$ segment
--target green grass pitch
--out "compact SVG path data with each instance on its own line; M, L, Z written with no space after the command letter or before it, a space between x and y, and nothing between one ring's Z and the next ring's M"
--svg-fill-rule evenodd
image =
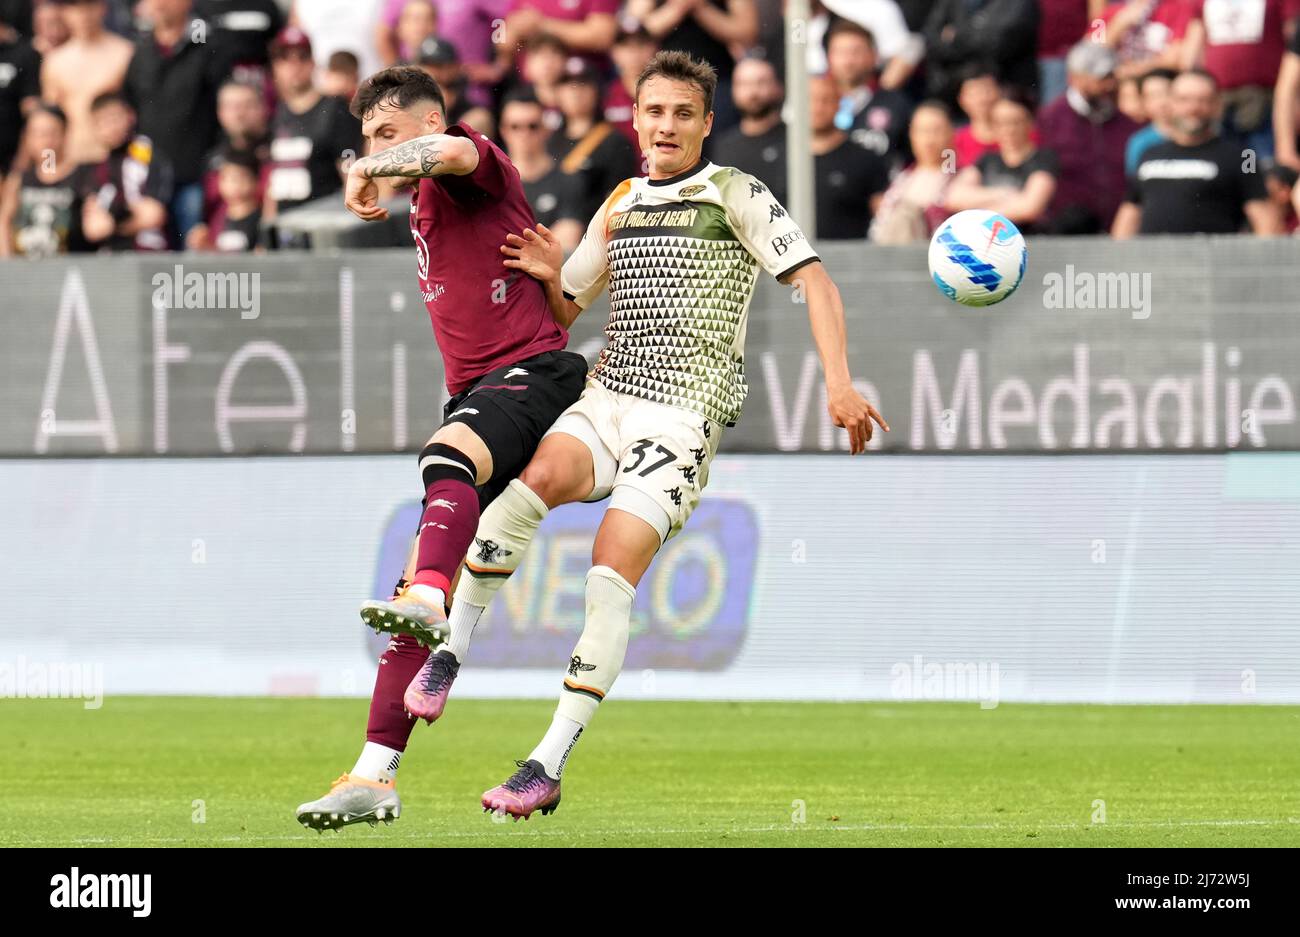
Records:
M363 738L366 700L166 698L109 698L98 711L74 701L4 701L0 708L6 782L0 789L0 845L353 846L689 845L822 846L1141 846L1300 845L1300 707L1135 707L1004 705L986 712L973 703L680 703L613 700L603 708L568 763L562 806L553 816L502 824L479 812L479 794L508 776L548 723L554 701L454 700L437 726L418 725L398 779L404 814L392 827L353 826L339 833L304 831L293 819L294 806L322 794L337 775L350 768ZM1105 823L1093 823L1097 800L1104 801Z

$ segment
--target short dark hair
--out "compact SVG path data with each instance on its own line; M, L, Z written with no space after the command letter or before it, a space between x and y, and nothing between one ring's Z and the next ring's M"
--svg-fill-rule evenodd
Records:
M921 101L913 110L912 116L915 117L916 113L924 109L940 111L951 124L954 119L952 109L946 101L938 98L929 98Z
M120 91L113 90L104 92L93 98L90 108L91 113L96 112L105 107L115 104L131 110L131 105L125 94Z
M326 66L328 70L355 74L359 73L359 60L355 54L346 50L339 50L332 53L329 57Z
M236 166L246 170L256 177L260 174L260 163L254 151L238 149L228 147L221 150L219 166Z
M1012 103L1029 112L1031 118L1035 115L1037 101L1025 88L1014 85L1004 85L1000 90L999 100Z
M614 46L630 42L645 44L657 44L658 40L640 23L630 28L622 28L616 35L613 42Z
M351 114L361 120L365 120L379 107L386 104L395 109L404 109L420 101L431 101L445 116L446 112L445 98L439 84L422 69L412 66L393 66L377 72L369 77L361 84L350 106Z
M522 104L543 107L531 86L523 85L510 89L503 97L501 101L501 109L503 112L507 104Z
M1201 67L1191 67L1180 72L1174 77L1193 76L1201 78L1209 82L1217 94L1220 90L1221 86L1217 78L1207 70Z
M662 77L669 80L695 84L704 96L704 111L706 115L712 111L712 105L717 86L717 72L707 61L696 59L682 51L658 51L641 73L636 84L634 98L638 100L640 91L644 83L653 78Z
M852 20L840 18L834 21L827 30L825 36L825 48L829 50L830 43L835 36L845 34L855 35L866 40L874 51L877 47L875 37L869 29Z
M969 80L987 78L997 81L999 77L998 69L991 61L980 59L967 63L957 71L958 86Z
M549 33L541 32L533 35L527 42L525 48L529 53L545 48L550 48L564 55L568 54L567 46L556 35Z
M1153 79L1163 79L1170 82L1179 75L1176 70L1169 68L1154 68L1142 74L1137 80L1139 91L1143 90L1148 80Z
M757 50L751 50L735 61L735 67L737 67L743 62L753 62L765 66L770 69L778 82L782 81L783 77L778 71L775 63L769 58Z

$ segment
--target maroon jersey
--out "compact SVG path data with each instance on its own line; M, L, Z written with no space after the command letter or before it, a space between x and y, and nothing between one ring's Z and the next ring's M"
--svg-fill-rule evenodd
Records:
M549 351L564 349L569 335L553 318L539 281L504 266L500 249L507 235L534 226L534 216L524 194L518 172L503 152L484 136L461 122L444 131L449 135L465 137L474 143L480 156L477 168L470 175L446 175L421 179L410 207L410 226L417 250L417 272L421 291L444 362L447 389L453 396L491 370Z

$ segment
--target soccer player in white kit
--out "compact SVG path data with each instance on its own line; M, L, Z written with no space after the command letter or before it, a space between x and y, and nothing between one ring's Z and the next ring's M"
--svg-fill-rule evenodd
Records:
M515 570L545 515L559 504L610 499L593 546L593 565L586 577L586 623L570 659L554 720L540 743L511 778L482 797L483 809L525 818L537 809L550 814L559 803L561 774L568 755L622 668L636 586L662 544L679 531L698 503L725 428L735 423L747 390L743 359L746 317L760 266L782 282L802 289L827 385L828 408L835 424L848 429L852 453L864 452L875 422L888 431L884 418L853 388L847 361L844 315L839 293L802 232L759 179L701 158L702 143L712 124L711 101L717 81L712 67L680 52L660 52L639 77L634 117L643 150L649 154L650 176L622 182L592 218L582 242L561 270L561 247L544 227L508 239L506 264L542 280L553 314L565 327L607 287L611 290L607 342L579 400L552 425L526 469L483 513L452 606L449 643L436 652L463 660L475 625L501 584Z

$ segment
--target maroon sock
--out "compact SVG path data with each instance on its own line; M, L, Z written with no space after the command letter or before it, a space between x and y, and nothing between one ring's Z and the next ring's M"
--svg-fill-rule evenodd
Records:
M435 478L428 484L425 504L418 535L417 570L411 583L439 588L450 599L450 585L471 544L479 522L479 495L462 472L458 476Z
M400 751L404 750L416 721L407 714L403 702L405 691L428 657L429 651L409 635L396 635L391 638L388 647L380 658L369 714L366 737L367 741Z

